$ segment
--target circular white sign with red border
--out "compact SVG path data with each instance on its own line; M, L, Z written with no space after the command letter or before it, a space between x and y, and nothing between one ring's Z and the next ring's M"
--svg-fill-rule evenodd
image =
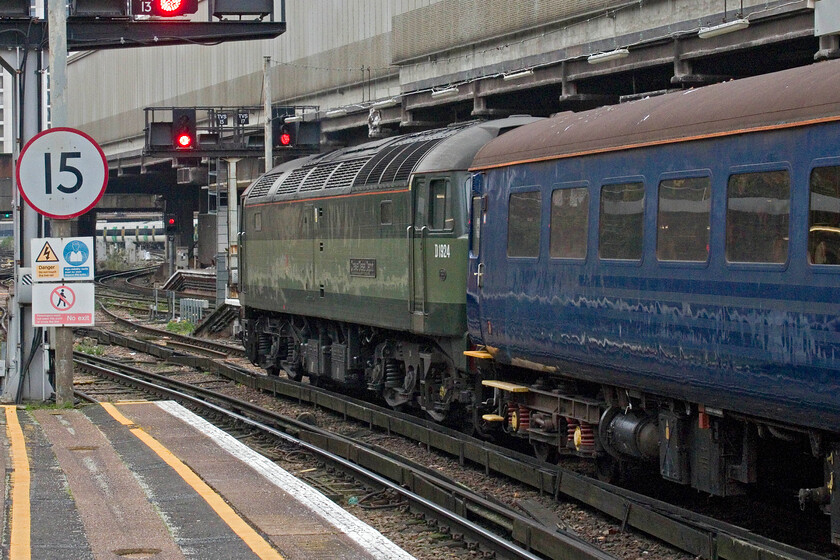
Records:
M50 295L50 302L53 308L58 311L68 311L75 305L75 293L68 285L61 285L53 290Z
M104 194L108 180L108 167L107 160L101 148L90 136L76 129L59 127L43 131L31 139L22 150L17 163L16 178L22 197L35 211L47 217L57 219L70 219L85 213L95 206Z

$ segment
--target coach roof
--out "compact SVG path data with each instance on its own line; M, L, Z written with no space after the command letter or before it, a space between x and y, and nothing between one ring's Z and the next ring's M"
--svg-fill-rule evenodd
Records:
M840 59L755 77L747 78L578 113L561 113L551 118L513 130L486 145L477 155L472 166L473 171L530 162L555 159L733 134L745 133L781 127L840 120Z

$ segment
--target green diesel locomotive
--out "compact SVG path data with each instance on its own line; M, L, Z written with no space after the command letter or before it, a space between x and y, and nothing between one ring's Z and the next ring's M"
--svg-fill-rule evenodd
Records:
M416 405L438 421L472 403L474 392L463 352L467 349L465 300L468 247L469 164L481 146L506 131L537 119L521 116L488 122L463 124L374 141L360 146L286 162L255 181L243 195L241 222L240 299L244 311L243 336L249 359L275 376L282 370L291 378L307 377L375 391L391 406Z

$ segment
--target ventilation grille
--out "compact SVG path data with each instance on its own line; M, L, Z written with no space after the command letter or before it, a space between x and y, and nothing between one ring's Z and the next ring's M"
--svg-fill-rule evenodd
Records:
M456 126L407 135L387 144L372 155L338 162L316 163L296 169L287 175L280 184L276 194L281 196L304 192L310 193L324 189L334 189L365 185L388 184L407 181L412 171L423 157L442 140L455 134L470 124ZM255 185L252 196L261 196L268 193L277 175L266 175ZM264 191L258 189L262 188L263 182L267 182Z
M254 198L264 196L269 192L274 182L281 173L270 173L261 177L254 186L249 194L249 198Z
M371 159L360 171L354 182L354 186L381 182L378 179L384 170L398 154L404 150L404 146L399 145L392 146L380 152Z
M436 145L441 141L457 133L470 124L465 124L446 128L427 131L412 134L398 140L372 158L359 173L355 181L354 186L369 184L390 183L407 180L417 163Z
M311 168L303 168L295 169L281 184L277 192L279 194L291 194L297 192L298 188L305 177L311 169Z
M352 186L354 180L362 168L369 160L369 158L361 159L343 162L330 177L325 186L327 189L344 187L348 187Z
M301 192L308 192L322 189L330 176L340 164L333 163L313 167L310 167L311 172L306 177L300 189Z
M396 167L392 165L384 172L382 182L399 181L406 181L409 177L411 172L424 155L437 144L440 140L429 140L413 147L400 164Z

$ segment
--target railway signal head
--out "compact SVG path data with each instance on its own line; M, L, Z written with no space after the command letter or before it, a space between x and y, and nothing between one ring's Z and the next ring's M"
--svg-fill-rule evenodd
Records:
M195 117L196 113L195 109L173 109L172 138L173 148L177 150L190 150L197 147L196 126Z
M165 223L165 230L166 234L170 235L174 235L177 231L177 220L175 214L167 214L164 221Z
M292 148L296 146L299 123L285 123L274 126L274 146L280 148Z

